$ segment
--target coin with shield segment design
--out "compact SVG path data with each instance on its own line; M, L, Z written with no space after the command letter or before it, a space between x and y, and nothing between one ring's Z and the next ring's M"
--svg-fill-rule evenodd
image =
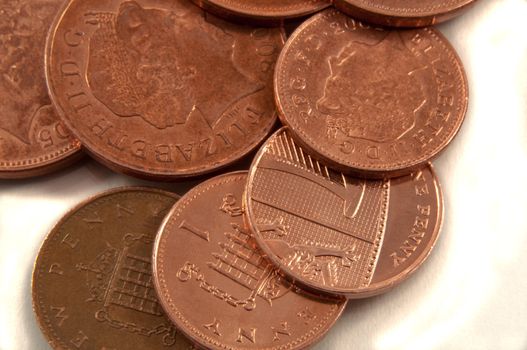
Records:
M246 218L259 245L267 255L291 280L308 289L355 298L367 297L384 292L403 281L421 265L430 253L438 237L443 215L442 195L438 181L431 167L427 166L410 175L389 180L364 180L350 177L333 170L314 158L295 142L286 128L282 128L267 141L257 155L251 167L245 198Z
M201 7L207 10L229 19L238 20L250 21L254 23L280 23L284 20L305 16L316 12L330 6L330 0L192 0Z
M370 23L375 23L381 25L401 27L420 27L438 24L461 14L477 1L475 0L371 0L334 0L334 4L337 8L353 17L363 20Z
M468 87L463 67L455 51L441 34L432 28L405 30L388 30L370 27L342 14L335 10L327 10L312 17L293 33L281 54L277 64L275 79L275 93L281 119L290 129L297 141L340 171L368 178L380 178L404 175L418 169L440 153L455 137L464 119L468 103Z
M174 207L165 220L156 239L154 251L154 282L163 307L173 322L190 338L207 349L264 349L268 350L303 349L317 341L327 332L340 315L345 305L345 300L319 297L307 293L284 281L276 269L257 248L243 221L242 196L247 180L247 172L236 172L218 176L199 185L186 194ZM281 228L268 226L269 230Z
M67 3L48 36L46 59L47 79L51 96L61 117L91 155L116 171L156 180L171 180L204 174L226 166L241 158L259 145L268 134L276 121L276 111L273 99L273 69L284 39L281 28L259 28L229 23L205 12L187 0L97 0L89 1L75 0Z
M41 248L33 271L33 306L42 331L54 349L89 350L170 349L185 350L194 348L189 341L176 330L164 313L158 301L152 281L151 259L152 247L157 230L164 217L179 197L173 193L147 188L122 188L101 194L81 204L67 214L48 235Z
M0 0L0 159L0 178L23 178L42 175L66 166L80 157L80 145L64 127L51 104L46 88L43 61L46 33L61 5L62 0Z

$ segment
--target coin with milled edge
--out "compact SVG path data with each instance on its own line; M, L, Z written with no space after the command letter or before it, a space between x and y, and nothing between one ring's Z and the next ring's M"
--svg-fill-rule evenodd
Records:
M199 185L182 197L167 216L157 236L154 251L154 282L161 302L166 312L179 329L195 342L208 349L264 349L268 350L303 349L319 340L330 328L338 318L346 304L344 299L325 298L309 294L284 281L276 269L259 251L243 221L242 196L247 180L247 172L236 172L218 176ZM269 222L268 230L280 229L279 225Z
M275 92L280 117L300 143L339 171L365 177L383 178L404 175L418 169L440 153L453 139L462 125L468 105L468 87L461 61L452 47L440 33L431 28L407 30L388 30L370 27L342 14L335 10L327 10L312 17L294 32L279 57L275 75Z
M46 88L43 65L42 64L47 30L63 1L57 0L24 0L20 1L0 0L0 98L1 102L0 123L0 179L23 178L45 174L69 165L80 157L80 145L64 127L51 104Z
M281 28L259 28L229 23L205 12L187 0L98 0L88 1L74 0L65 4L62 15L58 17L48 37L46 59L47 79L51 97L61 117L91 155L114 170L148 179L171 180L205 174L226 166L240 159L258 146L269 133L276 121L276 113L273 98L273 67L285 40Z
M32 284L33 306L40 327L53 349L81 349L90 350L113 349L175 349L179 350L194 349L190 342L174 328L161 308L152 283L151 257L153 244L157 230L164 217L179 197L173 193L152 189L130 187L109 191L86 201L65 215L49 234L42 245L34 267Z
M310 290L345 296L349 298L362 298L382 293L399 284L417 269L429 255L438 237L443 215L442 195L438 181L430 165L410 175L389 180L367 180L352 178L334 170L314 158L294 141L287 129L283 128L273 135L264 145L257 155L251 167L244 200L247 221L260 247L290 280Z
M380 1L376 0L334 0L334 4L337 8L353 17L372 23L389 26L404 27L419 27L437 24L448 20L461 14L471 6L475 4L476 0L384 0Z
M280 23L284 20L306 16L322 10L330 6L330 0L191 0L201 7L226 18L240 21L250 21L254 23Z

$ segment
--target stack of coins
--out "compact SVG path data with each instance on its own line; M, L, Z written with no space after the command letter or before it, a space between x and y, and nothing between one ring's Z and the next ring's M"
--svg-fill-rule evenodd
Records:
M50 232L41 247L33 273L33 306L41 328L53 349L304 349L319 341L338 319L349 299L370 297L390 290L414 273L429 255L438 238L443 217L443 200L440 185L430 161L446 148L461 127L468 106L468 86L462 64L452 45L431 25L460 14L476 1L466 0L450 1L440 4L434 1L304 0L131 0L4 1L1 6L6 14L0 35L4 45L1 94L8 96L0 120L0 178L20 178L44 174L72 163L84 152L116 172L156 181L177 181L193 178L206 179L183 196L153 188L118 188L94 197L73 208ZM244 171L218 173L251 154L251 167Z

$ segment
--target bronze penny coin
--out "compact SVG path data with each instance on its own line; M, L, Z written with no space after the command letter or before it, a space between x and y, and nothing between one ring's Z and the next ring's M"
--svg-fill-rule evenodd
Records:
M164 309L178 328L197 343L208 349L302 349L319 340L330 328L340 315L346 303L344 299L322 298L306 293L283 280L277 270L257 249L243 221L242 196L247 180L247 172L236 172L218 176L199 185L182 197L167 216L157 236L154 251L154 278L155 286Z
M227 18L240 21L250 21L254 23L280 23L284 20L306 16L312 14L330 6L330 0L191 0L201 7L207 10Z
M334 10L328 10L314 16L298 28L292 35L281 54L277 64L275 79L275 94L281 118L301 144L340 171L361 176L380 178L406 174L421 167L447 146L457 133L464 119L468 103L468 87L462 63L453 48L441 34L432 28L405 30L386 30L367 26Z
M287 129L283 128L270 138L258 153L251 167L245 199L247 221L259 245L270 259L292 280L307 289L355 298L367 297L384 292L403 281L421 265L431 251L438 237L443 215L442 195L438 181L430 165L410 175L389 180L366 180L349 177L328 167L315 159L294 141Z
M282 29L265 29L228 23L205 12L186 0L141 0L135 1L113 0L99 0L87 1L75 0L67 3L48 36L46 59L47 79L52 98L66 124L95 158L117 171L150 179L169 180L204 174L225 166L241 158L260 144L270 131L277 119L273 99L273 67L284 40Z
M164 313L158 301L152 282L151 257L154 239L158 228L166 214L179 197L175 194L158 190L143 188L123 188L101 194L81 204L67 214L48 235L41 248L36 261L33 274L33 306L41 329L54 349L83 349L87 350L116 349L191 349L191 343L178 333Z
M474 4L476 0L380 0L334 0L334 4L337 8L353 17L372 23L389 26L404 27L419 27L437 24L452 18L460 14Z
M53 19L62 4L62 0L0 0L0 98L1 102L0 123L0 179L9 178L20 178L41 175L65 166L80 157L80 144L75 140L61 123L52 106L46 88L43 64L46 34Z

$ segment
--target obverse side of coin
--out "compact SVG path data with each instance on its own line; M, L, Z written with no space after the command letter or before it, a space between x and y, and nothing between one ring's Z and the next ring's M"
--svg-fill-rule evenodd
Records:
M271 260L293 281L311 290L357 298L379 294L398 284L418 268L428 256L438 237L443 215L442 196L437 178L430 165L408 176L382 181L365 180L352 178L331 169L311 157L308 152L296 144L287 129L283 128L270 138L258 153L251 167L245 199L246 217L259 245Z
M468 89L465 74L460 60L452 47L436 30L429 28L412 30L392 31L368 27L334 10L328 10L312 17L295 31L282 52L277 64L275 80L276 98L281 118L301 144L341 171L361 176L381 178L407 174L425 164L447 146L457 133L464 119L468 103Z
M87 1L76 0L68 3L50 33L47 46L47 78L52 98L62 118L91 154L114 170L151 179L168 180L203 174L223 167L241 158L263 141L276 121L275 107L273 102L272 73L277 56L283 45L283 32L279 29L265 29L231 24L206 13L187 0Z
M475 0L385 0L380 1L376 0L334 0L334 4L337 8L353 17L372 23L383 25L401 27L419 27L437 24L452 18L458 15L475 3Z
M275 267L269 263L256 247L243 221L242 196L247 180L247 172L238 172L218 176L199 185L185 195L168 215L156 239L154 251L154 282L163 307L178 328L197 343L208 349L303 349L320 339L329 329L339 316L345 305L344 299L318 298L300 290L282 280Z
M284 20L294 18L306 16L324 9L330 6L330 0L192 0L201 7L225 17L237 20L250 20L257 23L279 23Z
M61 0L24 0L20 1L0 0L0 151L0 178L20 178L41 175L67 165L80 156L80 145L59 121L47 93L44 75L43 60L46 34L53 19L62 4Z
M81 204L64 217L49 234L42 246L35 264L33 275L33 305L40 327L54 349L84 349L88 350L115 349L191 349L191 343L178 332L167 318L158 302L152 282L151 259L152 247L157 230L164 217L179 197L174 194L153 189L137 188L126 188L105 193Z

